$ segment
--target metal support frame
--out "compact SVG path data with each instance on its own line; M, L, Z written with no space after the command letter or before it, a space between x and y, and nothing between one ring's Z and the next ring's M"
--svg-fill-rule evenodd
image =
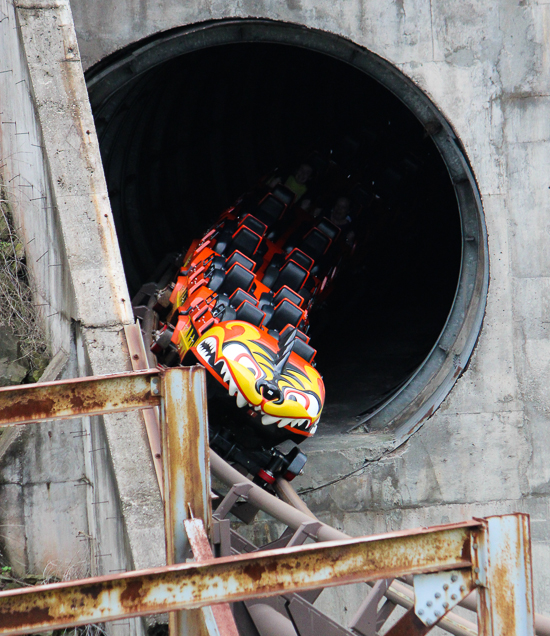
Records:
M164 500L167 565L183 563L193 554L187 531L186 520L196 517L202 520L208 533L211 526L210 477L206 400L205 370L200 366L194 367L169 369L162 375L161 396L161 433L164 479ZM169 616L169 630L171 636L190 634L199 636L216 635L213 625L215 619L210 608L183 612L172 612Z
M377 581L352 619L349 626L355 632L361 636L370 636L377 633L389 615L386 616L389 606L386 610L383 617L378 617L378 606L388 588L391 583L390 579ZM391 610L395 609L395 604L388 602L391 606Z
M160 370L144 370L136 372L75 379L12 387L0 387L0 426L9 426L46 421L76 418L85 415L98 415L160 406Z
M161 495L164 499L164 484L162 454L158 409L152 408L142 410L143 417L151 451L152 459ZM131 325L125 325L124 329L133 371L147 370L149 368L148 361L140 325L136 323Z
M61 583L0 593L0 634L20 634L89 623L111 621L126 617L186 609L194 609L215 603L235 601L297 591L390 577L396 575L448 569L464 568L472 570L469 547L472 531L481 529L481 522L467 522L460 524L341 541L320 543L209 560L196 564L180 564L143 571Z
M529 527L528 515L517 514L344 541L345 535L278 500L248 481L208 450L204 372L203 368L177 368L164 371L156 370L0 389L0 425L12 425L160 406L164 476L167 567L0 593L0 634L20 634L162 612L179 612L171 624L172 636L236 636L236 626L228 603L248 599L249 616L285 626L286 631L304 636L320 632L328 634L374 636L397 602L411 609L386 633L391 636L427 634L438 624L455 634L475 634L467 623L464 627L450 612L453 606L478 587L478 636L535 636ZM240 499L279 518L283 517L289 529L262 552L228 527L226 516ZM311 605L320 588L359 581L377 582L348 629L339 626ZM211 519L210 503L209 456L218 475L232 487ZM228 540L235 537L243 554L214 558L207 535L215 523L213 535L222 554L235 553ZM394 582L388 588L389 579L414 574L415 598L403 583ZM388 599L380 612L376 607L383 593ZM303 546L307 538L325 542ZM254 600L282 593L279 599ZM198 563L184 563L192 555ZM279 622L273 620L273 612L278 612Z
M202 562L213 559L214 557L204 526L202 519L189 519L184 522L185 530L194 556L197 561ZM229 603L221 603L216 605L212 606L211 610L219 635L220 636L239 636L237 628ZM183 636L189 633L182 631L179 633Z
M478 600L478 614L479 636L499 636L503 634L518 634L529 636L535 635L532 574L532 562L530 538L529 517L525 515L508 515L487 518L485 531L478 533L472 545L472 553L476 583L479 587Z

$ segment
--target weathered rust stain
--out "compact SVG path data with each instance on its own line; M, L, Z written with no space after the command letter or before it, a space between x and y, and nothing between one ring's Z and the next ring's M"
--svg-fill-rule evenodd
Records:
M19 420L23 418L30 419L39 413L43 413L47 414L52 412L56 404L54 399L45 397L41 399L30 400L24 397L21 401L11 401L4 404L0 394L0 412L2 420L7 421L11 419L15 420Z
M123 606L128 606L135 605L143 598L144 594L144 589L145 585L139 580L131 580L127 583L126 587L120 596L120 601Z
M497 563L492 566L492 573L491 577L493 585L492 604L493 602L493 612L498 616L503 629L503 633L508 634L516 634L516 618L515 614L513 593L515 586L515 581L510 579L510 570L503 564ZM516 544L516 553L507 542L506 547L501 549L504 553L510 555L516 564L520 557L520 547Z
M0 388L0 425L6 425L72 417L87 413L94 414L154 406L160 404L160 397L151 395L150 378L159 373L150 371L146 373L138 372L110 376L87 378L17 387Z
M256 582L259 582L266 571L266 569L264 565L254 563L248 566L243 569L243 575Z
M3 629L10 628L14 629L19 628L24 625L34 625L46 623L51 619L49 608L43 607L30 607L27 609L18 610L9 608L8 611L0 610L0 614L1 618L0 622Z
M72 395L70 399L70 403L73 409L83 409L85 405L85 403L82 397L78 395Z
M461 556L464 561L471 561L471 535L466 538L466 539L463 545Z
M105 586L98 583L94 584L89 584L84 587L82 591L82 594L89 598L93 599L95 602L101 594L101 593L105 591ZM82 603L86 604L83 598Z

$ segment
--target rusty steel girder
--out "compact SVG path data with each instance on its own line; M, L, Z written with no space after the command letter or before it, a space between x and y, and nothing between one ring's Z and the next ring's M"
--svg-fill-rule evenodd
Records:
M83 378L12 387L0 388L0 426L4 426L73 418L83 415L95 415L160 406L160 372L156 369L136 372Z
M481 522L469 522L342 541L329 542L216 559L198 564L182 564L119 575L101 577L0 593L0 634L22 634L96 622L103 622L134 616L197 608L221 602L231 602L289 592L418 573L471 567L470 547L472 532L481 527Z

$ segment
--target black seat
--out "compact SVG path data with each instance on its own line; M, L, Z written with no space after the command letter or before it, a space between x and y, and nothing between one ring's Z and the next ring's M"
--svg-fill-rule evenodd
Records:
M288 260L280 270L279 274L271 288L275 295L284 285L295 291L299 291L308 276L308 271L292 260Z
M289 325L288 327L284 328L280 335L283 339L290 335L286 332L292 332L296 331L296 337L302 340L306 343L309 343L310 339L307 335L298 329Z
M238 262L246 268L252 271L256 265L254 261L243 254L236 249L231 255L225 262L225 268L228 270L234 263Z
M266 287L271 288L271 287L277 278L280 270L278 265L270 264L266 269L266 270L261 281Z
M246 300L244 300L237 309L236 314L236 319L245 321L255 325L260 326L265 317L265 313L257 307L251 303Z
M230 306L230 305L226 296L222 294L218 298L215 309L215 313L219 319L224 321L235 320L236 316L236 312L234 308Z
M260 236L249 228L245 226L241 226L233 235L232 239L228 246L227 251L230 254L237 250L246 256L250 257L254 255L261 241L261 236Z
M241 225L247 227L257 234L263 237L267 230L267 225L252 215L248 214L242 219Z
M289 188L281 184L275 186L272 192L272 194L286 205L290 204L294 201L295 193Z
M287 260L292 260L294 261L308 271L310 271L312 267L314 262L312 258L297 248L294 248L288 255Z
M332 241L328 236L316 228L312 228L304 238L300 246L300 249L315 260L317 259L325 253L329 247Z
M259 204L257 213L254 215L268 226L272 225L275 222L280 219L286 208L286 205L272 194L268 194Z
M208 283L207 284L208 288L215 292L221 287L225 280L226 274L225 269L220 268L213 269Z
M299 338L296 338L292 350L303 359L307 362L311 364L316 354L316 350L308 344Z
M303 318L303 313L301 309L290 301L284 298L276 307L270 320L268 325L270 330L275 330L279 332L289 324L295 327L298 327Z
M225 293L226 295L231 297L234 292L239 288L245 291L249 291L254 280L254 274L239 263L235 263L228 271L219 289L220 293Z
M258 303L255 297L249 294L242 289L237 289L232 295L229 299L229 304L235 308L239 307L245 300L255 305Z
M318 229L329 237L333 241L339 236L340 232L340 228L330 221L328 218L324 217L317 225L317 229Z
M302 305L303 298L298 294L293 291L286 285L279 289L273 298L273 303L276 307L280 301L286 298L298 306Z
M214 249L218 254L223 254L227 248L228 244L231 240L232 234L227 231L222 231L219 235L216 243Z

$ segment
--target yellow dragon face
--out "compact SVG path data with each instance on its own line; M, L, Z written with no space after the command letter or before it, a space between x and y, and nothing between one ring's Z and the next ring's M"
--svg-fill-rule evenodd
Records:
M208 330L197 342L193 348L196 357L205 367L228 391L235 398L238 407L251 409L259 415L263 425L275 425L305 436L311 436L315 433L324 403L325 393L322 378L313 367L292 351L293 336L280 342L255 326L241 321L222 322Z

